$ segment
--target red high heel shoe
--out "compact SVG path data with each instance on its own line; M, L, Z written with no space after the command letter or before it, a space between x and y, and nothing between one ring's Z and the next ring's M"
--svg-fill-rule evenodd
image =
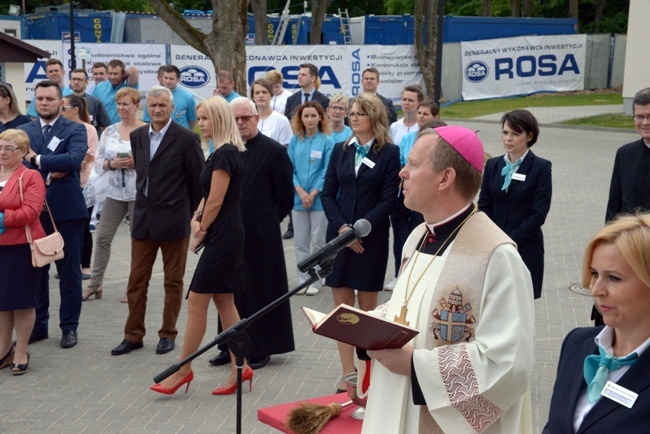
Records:
M237 389L237 382L235 384L229 387L218 387L212 391L212 395L229 395L234 393ZM245 381L249 381L249 391L252 391L252 381L254 374L252 369L248 365L242 373L242 386Z
M190 371L179 383L172 387L166 387L161 384L155 384L149 387L151 390L162 394L171 395L175 393L182 385L187 384L186 388L185 393L187 393L191 382L194 378L193 371Z

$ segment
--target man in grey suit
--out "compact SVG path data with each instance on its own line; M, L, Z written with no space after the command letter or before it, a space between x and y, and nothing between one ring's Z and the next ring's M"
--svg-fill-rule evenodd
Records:
M162 320L156 354L164 354L173 350L177 334L176 323L182 303L183 283L189 243L190 225L193 210L197 208L201 198L199 179L204 159L197 134L172 121L170 116L174 108L172 92L163 86L154 86L147 93L146 98L151 124L134 130L130 136L132 152L136 173L136 197L132 228L131 269L127 289L129 312L124 331L124 341L111 351L111 355L121 355L143 347L145 328L144 322L149 281L158 250L162 251L165 295Z
M379 77L380 75L378 69L374 67L369 67L364 70L362 74L362 86L364 93L368 93L377 97L382 101L386 108L389 126L398 119L392 100L385 97L377 93L377 89L380 82Z

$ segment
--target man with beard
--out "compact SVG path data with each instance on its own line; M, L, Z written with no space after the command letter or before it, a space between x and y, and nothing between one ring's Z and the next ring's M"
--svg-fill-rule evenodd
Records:
M47 187L46 199L58 232L62 235L65 246L65 257L55 263L60 277L59 285L61 301L59 312L62 337L60 344L62 348L71 348L77 344L77 330L81 309L82 297L80 261L84 221L88 215L80 184L79 171L87 150L87 133L85 127L81 124L69 121L59 114L63 104L61 88L58 83L51 81L44 81L37 84L35 91L36 110L39 118L32 122L17 127L28 134L30 141L30 150L24 159L30 169L40 170ZM33 343L48 338L49 300L49 264L44 271L37 301L35 324L29 342ZM53 233L54 229L48 212L43 212L40 217L41 223L47 234Z

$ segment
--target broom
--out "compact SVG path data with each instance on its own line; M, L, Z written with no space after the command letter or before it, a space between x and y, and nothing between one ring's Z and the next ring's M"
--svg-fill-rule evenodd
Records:
M329 421L332 418L341 414L343 408L344 408L354 403L351 400L342 404L336 403L331 403L327 405L308 403L304 403L291 410L288 415L287 427L295 434L316 434L320 432Z

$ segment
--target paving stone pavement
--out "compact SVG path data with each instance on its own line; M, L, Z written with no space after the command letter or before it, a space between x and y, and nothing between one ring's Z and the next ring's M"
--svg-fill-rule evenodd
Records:
M171 398L148 391L153 377L174 363L180 352L178 348L168 355L156 356L157 330L162 316L162 266L159 258L151 281L146 322L148 330L144 348L122 356L111 356L110 352L122 339L127 306L119 302L125 288L129 270L130 245L127 225L122 224L114 242L102 299L84 302L79 329L79 345L67 351L59 347L60 332L57 326L58 297L57 280L51 279L52 303L49 339L29 346L32 357L28 374L13 378L7 370L0 371L0 431L6 433L235 433L235 396L217 397L209 393L226 379L229 370L223 367L211 367L207 360L217 353L214 349L194 361L195 379L186 395L181 389ZM590 236L602 226L609 182L615 151L621 145L636 139L636 133L544 126L534 152L553 162L554 194L550 213L543 229L546 241L546 263L543 296L536 303L535 365L531 383L534 431L539 433L545 423L562 339L573 327L589 325L590 299L567 291L568 285L578 281L583 250ZM270 433L276 431L257 421L256 409L282 403L335 393L341 372L335 342L313 334L299 310L302 305L326 312L333 307L330 293L326 290L315 296L296 296L291 300L297 351L273 357L269 366L255 372L252 394L246 387L243 397L243 433ZM488 153L501 155L500 126L496 123L464 121L463 125L478 131ZM296 283L293 247L291 240L284 242L291 286ZM216 334L216 311L211 309L205 343L210 342ZM178 323L180 333L177 345L182 345L187 312L184 304ZM185 281L188 285L198 258L190 253ZM391 294L383 292L379 301L386 300ZM390 265L387 277L394 271Z

